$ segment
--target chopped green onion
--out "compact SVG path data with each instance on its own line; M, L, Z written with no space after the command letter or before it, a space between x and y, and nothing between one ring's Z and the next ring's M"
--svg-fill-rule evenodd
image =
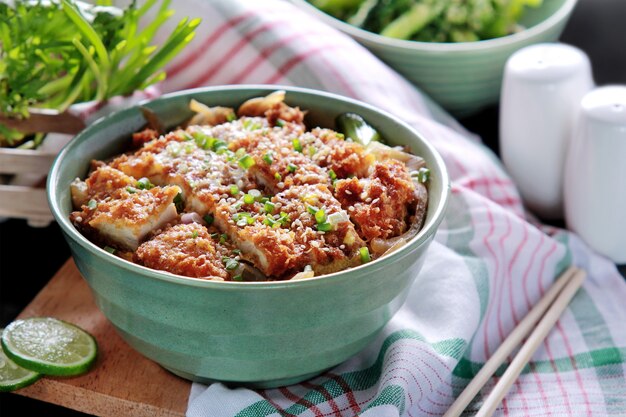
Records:
M92 210L94 210L96 209L98 204L97 204L96 200L92 199L87 203L87 207Z
M182 139L185 141L190 141L194 139L194 137L189 134L188 133L183 131L182 134Z
M127 186L126 191L131 194L137 193L137 189L136 189L132 187L128 187Z
M295 151L302 153L303 149L299 139L297 138L292 140L292 144Z
M317 211L314 216L316 221L318 224L323 223L325 223L327 219L327 217L324 210L322 209L321 209Z
M212 144L211 149L214 151L220 153L218 152L220 149L224 149L227 150L227 146L226 142L222 141L223 140L216 139L214 143Z
M216 239L218 239L220 236L220 234L216 232L217 233L212 233L211 236L211 238Z
M317 230L320 231L327 232L332 230L332 225L329 223L318 223L316 226Z
M108 246L106 246L105 245L104 250L108 252L108 253L115 254L116 250L115 248Z
M237 158L241 158L242 157L246 154L246 150L243 148L238 148L235 153L235 155Z
M216 138L209 136L199 131L197 131L192 133L193 138L194 138L197 145L199 147L205 150L212 149L213 149L214 146L217 140Z
M211 225L214 221L214 216L210 214L206 214L203 218L207 225Z
M281 212L278 221L281 225L284 225L290 221L290 217L287 213L283 212Z
M270 215L267 215L263 221L263 224L268 226L272 228L278 228L280 225L280 223L273 219L274 218Z
M232 121L236 120L236 117L234 113L228 113L226 117L226 119L228 122L232 122Z
M266 152L268 153L265 153L263 157L262 156L263 161L270 165L273 163L273 157L271 152Z
M234 249L232 252L237 255L241 254L241 250L239 249Z
M270 202L270 198L266 197L261 197L259 201L264 204L268 202L269 200Z
M319 209L313 206L309 205L307 205L307 211L311 214L315 216Z
M195 239L195 238L199 237L197 236L199 235L197 230L194 230L191 235L191 237Z
M282 175L281 177L280 173L276 172L274 175L274 177L277 181L281 181L282 179Z
M359 251L360 259L362 263L366 263L371 261L371 257L369 251L370 250L366 247L363 247L359 249Z
M309 146L308 148L308 152L310 157L313 157L317 151L314 146Z
M136 184L136 188L140 189L141 190L148 190L154 188L154 184L152 184L148 178L144 177L140 179L139 179Z
M234 275L232 278L233 281L243 281L243 279L242 274L236 274L238 275Z
M425 183L429 180L430 176L430 171L428 168L422 167L417 172L415 176L420 183Z
M284 127L286 123L285 121L279 118L279 119L276 120L275 124L280 127Z
M336 132L336 137L342 140L344 140L345 139L345 135L342 133Z
M253 204L255 201L255 197L249 194L245 194L243 200L245 204Z
M230 188L230 193L233 195L237 195L240 191L237 185L231 185Z
M175 205L178 212L182 212L184 208L184 202L182 197L182 193L179 192L173 200L173 202Z
M294 173L297 169L298 167L295 165L290 163L287 168L290 173Z
M266 202L264 205L264 211L269 214L273 214L275 209L275 204L274 204L270 202Z
M337 180L337 176L335 172L333 171L335 170L330 169L328 173L331 180L331 181L335 182L333 181Z
M248 169L254 165L255 165L255 162L254 158L247 154L243 156L238 160L239 165L244 169Z
M224 244L228 239L228 235L226 234L222 234L221 233L219 242L222 244Z
M250 131L259 129L262 127L260 123L255 122L254 123L252 119L244 119L242 123L243 127L247 130L251 130Z
M225 269L229 271L233 271L239 267L239 262L233 258L223 257L222 260L225 266Z

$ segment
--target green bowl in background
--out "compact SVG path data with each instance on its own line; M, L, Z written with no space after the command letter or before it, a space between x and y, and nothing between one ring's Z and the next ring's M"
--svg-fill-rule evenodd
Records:
M448 43L421 42L389 38L364 30L335 18L323 12L304 0L290 0L296 5L314 15L327 24L336 28L349 35L359 42L414 84L420 88L446 109L457 116L467 116L499 101L503 72L506 61L516 51L526 46L539 43L557 41L578 0L544 0L539 8L527 8L520 22L527 29L514 34L494 39L472 42Z
M206 382L216 380L259 387L271 387L289 384L311 377L345 360L367 346L400 307L427 254L427 250L443 217L449 193L449 182L444 163L432 146L409 126L392 116L363 103L331 94L298 88L267 86L226 86L184 91L165 96L144 105L155 112L166 126L175 126L192 115L187 105L192 98L212 106L217 105L236 107L248 98L266 95L278 89L287 90L286 103L308 111L307 124L334 128L334 120L338 114L349 111L360 114L395 145L408 145L413 153L423 156L431 172L427 216L423 229L408 244L386 257L349 270L305 280L269 282L218 282L184 277L146 268L123 260L96 246L77 231L68 218L71 211L70 183L77 177L85 178L91 159L107 159L121 152L127 147L131 133L141 129L145 121L138 107L130 108L101 119L83 131L60 152L48 175L48 199L53 214L63 232L79 270L90 286L98 306L125 341L138 351L178 375L191 380Z

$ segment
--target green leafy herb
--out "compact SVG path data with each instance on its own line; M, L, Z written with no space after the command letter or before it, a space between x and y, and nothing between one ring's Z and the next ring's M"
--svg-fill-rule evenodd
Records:
M223 262L227 271L232 271L238 268L239 266L239 262L233 258L224 257L223 259L222 257L222 262Z
M123 10L110 6L110 1L100 0L94 5L72 0L48 1L34 1L0 2L0 113L12 117L24 119L29 117L29 108L46 108L63 112L74 103L94 100L103 101L113 96L130 94L165 79L164 66L192 40L200 19L182 19L160 46L155 45L155 34L174 13L169 8L171 0L148 0L141 7L134 0ZM0 125L0 146L36 147L44 136L40 133L32 139L24 134ZM149 22L140 29L140 20L155 7Z

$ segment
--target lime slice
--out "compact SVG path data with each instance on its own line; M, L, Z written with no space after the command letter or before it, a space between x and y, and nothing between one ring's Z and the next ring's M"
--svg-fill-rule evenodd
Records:
M0 349L0 392L13 391L31 384L38 380L42 375L19 366L9 358L6 355L2 349ZM4 330L0 329L0 336Z
M20 366L46 375L67 376L76 375L86 372L96 359L97 347L95 339L89 334L75 325L53 318L30 318L12 322L4 331L2 335L2 346L7 356Z

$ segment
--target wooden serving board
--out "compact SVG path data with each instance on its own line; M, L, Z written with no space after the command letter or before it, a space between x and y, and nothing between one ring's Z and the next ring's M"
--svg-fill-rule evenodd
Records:
M124 416L184 416L191 386L190 382L173 375L154 362L142 356L123 341L100 311L96 307L89 287L78 271L73 260L69 259L51 280L17 318L41 316L51 316L76 324L89 332L96 338L98 345L98 359L93 368L85 375L68 378L44 377L31 386L16 391L17 394L55 404L94 415L115 417Z

